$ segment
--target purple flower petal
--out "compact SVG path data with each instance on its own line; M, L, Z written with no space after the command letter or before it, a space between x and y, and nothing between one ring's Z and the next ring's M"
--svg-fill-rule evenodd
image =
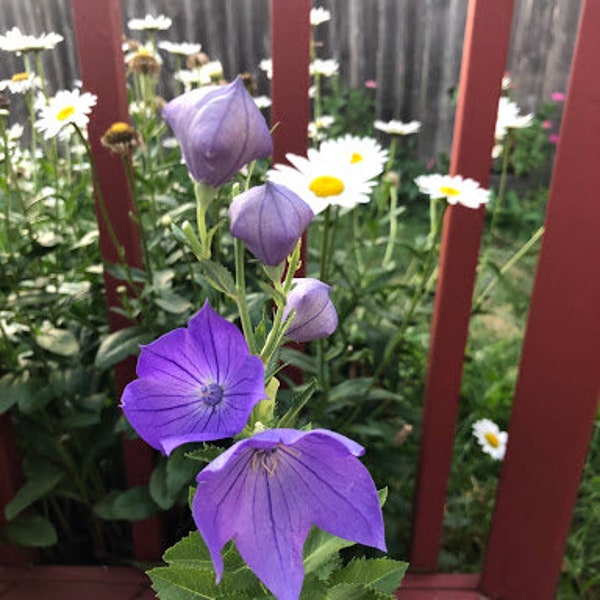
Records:
M214 440L234 436L242 430L255 404L267 397L264 386L264 368L259 358L250 354L244 337L236 327L221 317L207 303L189 322L187 328L177 329L164 335L154 342L142 347L137 367L138 379L130 383L124 390L121 405L126 417L137 432L148 444L168 455L177 446L191 442Z
M286 333L287 337L296 342L306 342L329 336L335 331L338 323L338 317L334 306L330 299L329 295L331 287L317 279L309 278L299 278L294 280L295 284L288 296L283 318L286 319L293 308L295 312L293 320Z
M209 549L219 581L223 570L221 551L226 542L233 539L242 557L259 578L279 600L298 600L303 579L302 549L310 527L315 525L334 535L385 550L383 520L375 486L367 470L357 458L363 451L361 446L342 436L326 430L303 431L276 429L263 432L236 444L205 468L197 477L198 487L192 506L195 522Z
M195 89L170 101L163 110L163 116L173 131L181 146L184 159L192 177L198 181L203 181L217 188L232 177L245 165L254 160L270 156L272 152L272 141L266 121L245 88L242 79L238 76L234 82L225 86Z
M284 186L267 181L265 185L252 188L234 198L229 210L231 222L231 232L233 236L242 240L255 257L266 265L275 266L281 263L291 253L302 234L315 215L310 207L296 194Z

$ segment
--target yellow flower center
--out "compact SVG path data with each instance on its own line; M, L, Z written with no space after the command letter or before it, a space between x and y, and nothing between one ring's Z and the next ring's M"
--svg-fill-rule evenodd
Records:
M351 164L355 164L363 161L363 157L361 154L357 153L353 153L351 157L350 162Z
M440 187L440 192L445 195L448 196L456 196L460 195L460 191L455 188L447 186L444 186Z
M491 432L486 432L484 436L487 442L494 448L498 448L500 444L500 443L499 439L497 435Z
M126 123L122 122L116 122L111 125L111 126L109 130L111 133L124 133L129 131L130 130L130 126Z
M66 106L57 113L56 116L57 120L62 121L64 121L74 114L75 110L75 106Z
M145 48L140 48L142 49L137 50L135 54L136 57L141 56L153 56L152 52L149 50Z
M25 72L18 72L20 73L15 73L11 78L12 83L13 82L19 82L27 80L29 77L29 73Z
M315 177L310 183L309 190L317 196L321 198L340 195L345 190L344 183L339 178L327 175Z

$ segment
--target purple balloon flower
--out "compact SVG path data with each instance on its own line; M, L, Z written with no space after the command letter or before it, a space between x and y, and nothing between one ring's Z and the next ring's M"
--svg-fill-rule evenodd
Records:
M184 159L192 177L198 181L203 181L214 187L220 186L232 177L245 165L254 160L271 156L273 147L269 129L264 117L245 87L239 75L232 83L223 86L199 88L183 94L170 101L163 109L163 116L173 131L181 146Z
M364 448L346 437L327 430L300 431L289 429L274 429L259 433L250 438L237 443L208 465L197 477L198 486L192 507L194 520L209 549L219 582L223 571L222 549L229 540L233 539L242 557L257 576L279 600L298 600L304 576L302 557L303 546L310 528L314 525L336 536L385 550L383 521L376 488L368 471L356 457L364 454Z
M231 221L231 234L243 241L255 257L266 265L275 266L281 263L291 253L302 234L315 215L309 205L296 194L283 185L266 181L265 185L252 188L236 197L230 205L229 214Z
M244 337L234 325L218 315L207 303L188 323L188 327L171 331L149 345L142 346L137 365L137 374L139 378L128 384L123 393L121 405L126 417L137 432L149 445L168 454L175 448L185 443L220 439L234 436L243 429L254 406L261 400L267 398L264 385L264 368L260 359L250 354Z
M331 287L317 279L311 278L299 278L294 280L295 284L288 295L283 317L285 321L292 309L296 310L291 324L286 333L289 339L296 342L306 342L329 336L335 331L338 323L338 317L334 306L330 299L329 295Z

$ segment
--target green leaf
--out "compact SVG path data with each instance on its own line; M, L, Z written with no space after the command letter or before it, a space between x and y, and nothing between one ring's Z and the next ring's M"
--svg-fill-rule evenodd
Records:
M150 342L152 338L146 330L140 327L134 326L117 331L108 335L101 343L95 358L95 366L100 369L109 369L128 356L138 354L140 345Z
M170 566L154 568L147 572L152 582L152 588L156 593L158 598L162 600L215 600L219 595L215 583L215 577L213 573L205 571Z
M65 357L71 357L79 353L80 348L77 339L71 331L65 329L61 329L50 326L45 326L42 331L35 336L36 343L42 348L57 355Z
M99 517L108 520L124 520L135 521L144 519L149 517L157 512L157 506L152 499L146 486L138 486L121 493L122 492L113 491L108 494L95 505L93 510Z
M329 589L328 600L395 600L395 596L392 594L383 593L373 588L357 584L344 583Z
M282 416L277 426L281 428L287 428L295 426L300 412L315 392L317 385L317 379L312 379L300 392L294 394L290 409Z
M331 583L335 585L344 583L349 584L360 584L377 590L380 592L392 594L398 588L408 566L408 563L385 558L373 559L358 558L353 560L341 570L335 573L331 579Z
M222 448L217 446L205 445L202 448L185 453L185 456L192 460L201 462L205 463L209 463L220 455L225 450Z
M5 515L7 520L11 521L20 513L29 506L52 490L59 483L62 478L62 473L60 469L53 465L46 463L43 468L36 472L33 477L30 477L22 487L18 491L11 501L5 507Z
M192 304L184 297L172 292L165 292L160 296L155 298L154 303L166 312L173 314L182 314L191 308Z
M341 549L355 545L355 542L339 538L317 528L313 527L310 532L305 543L303 553L304 557L303 561L306 574L316 572L327 565L334 555Z
M43 517L36 515L30 515L26 516L21 516L13 521L4 525L0 532L4 538L16 544L24 546L41 547L46 547L55 544L58 540L56 531L52 523Z
M197 462L187 457L182 449L178 448L167 458L161 458L160 462L154 470L150 481L149 490L154 501L163 509L168 509L172 507L182 495L182 492L187 489L190 484L201 468Z
M0 415L12 408L15 404L25 402L27 398L33 395L33 386L29 383L25 383L13 380L12 376L8 375L0 379Z
M163 556L163 560L170 565L192 568L209 571L214 574L213 566L209 551L199 533L200 532L194 531L166 551Z
M227 295L232 298L235 298L236 294L236 290L234 280L232 274L222 265L207 259L201 259L199 262L203 275L212 286L217 290Z

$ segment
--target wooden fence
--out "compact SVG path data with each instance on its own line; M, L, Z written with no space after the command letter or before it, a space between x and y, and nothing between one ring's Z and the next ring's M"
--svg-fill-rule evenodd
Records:
M463 39L468 0L315 0L314 4L331 9L333 20L318 27L316 36L323 42L322 55L340 60L342 81L359 88L369 79L377 80L376 101L378 118L420 119L425 125L418 137L419 153L423 159L450 152ZM173 19L173 27L161 37L175 41L198 41L210 56L222 61L227 76L232 77L239 71L250 71L260 76L263 91L267 91L268 82L258 67L260 60L269 56L269 0L121 0L123 23L146 14L166 14ZM526 111L534 110L555 91L564 91L576 33L581 0L518 0L515 9L508 63L515 85L514 96ZM0 0L0 32L16 25L26 32L58 31L66 40L53 52L43 53L50 79L62 88L71 86L77 75L75 43L69 0ZM21 68L19 61L3 53L0 77L6 77ZM169 98L174 93L171 81L165 78L162 87Z
M540 261L536 276L510 427L510 437L502 474L482 578L458 576L433 580L409 578L407 592L399 591L399 599L451 598L476 599L482 593L491 598L510 600L551 600L560 570L568 528L597 407L600 384L600 279L590 275L590 265L600 264L600 205L597 200L597 158L600 154L600 79L597 75L600 52L600 2L585 0L557 155ZM436 571L439 543L475 272L483 222L483 209L475 211L458 206L449 207L444 220L439 278L432 329L411 564L415 571ZM510 38L513 0L469 0L460 83L462 92L457 108L451 171L476 178L485 185L489 178L496 109ZM306 147L307 100L308 78L295 76L308 60L308 0L271 0L274 62L273 113L282 123L275 138L276 156ZM91 133L122 117L127 111L122 64L112 53L119 43L118 9L113 1L72 0L84 84L101 96L89 127ZM129 223L119 234L135 261L139 244L128 217L127 199L109 207L115 224ZM122 198L123 184L97 146L101 184L110 187L115 198ZM140 522L135 547L140 557L160 539L156 524ZM130 478L137 478L147 468L146 455L135 452L130 458ZM0 441L0 457L9 455L4 436ZM131 366L125 365L118 379L121 386ZM110 245L101 229L101 243L105 253ZM443 587L448 595L433 593L432 586ZM284 35L293 22L296 36ZM103 23L103 35L98 34L98 23ZM107 281L109 303L112 282Z

